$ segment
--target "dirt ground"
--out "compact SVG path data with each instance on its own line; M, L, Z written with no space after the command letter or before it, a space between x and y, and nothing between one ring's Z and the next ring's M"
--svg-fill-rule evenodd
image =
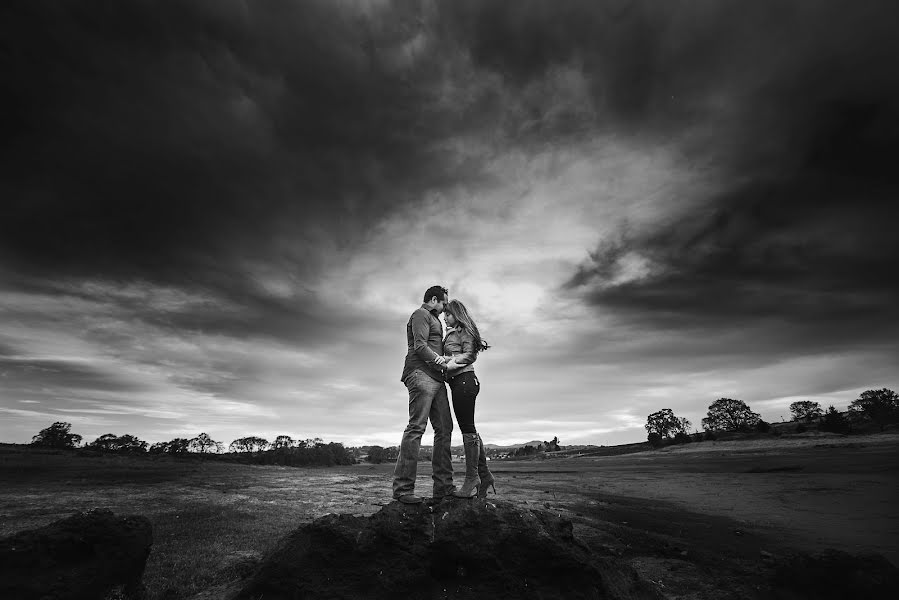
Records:
M503 497L568 513L576 525L576 534L590 545L624 557L668 598L765 597L763 582L770 574L770 568L779 558L799 551L815 553L831 548L854 554L878 553L899 566L899 435L892 433L857 438L823 435L773 441L709 442L621 456L496 466Z
M761 582L777 557L799 550L810 552L831 548L851 553L879 553L899 566L899 433L851 437L818 434L761 441L706 442L622 456L491 462L499 497L523 506L562 513L575 523L575 534L598 554L621 556L668 598L760 597ZM293 528L329 513L371 514L390 501L391 464L364 464L326 469L250 466L211 462L187 463L122 458L80 459L0 453L0 536L52 522L76 511L101 506L122 514L146 514L154 524L154 549L145 574L150 598L177 597L241 574L240 569L224 569L238 557L251 561ZM419 492L430 490L430 465L419 465ZM184 569L194 573L189 581L176 581ZM205 538L216 541L197 550Z
M713 442L666 448L659 451L612 457L571 459L561 463L546 461L532 464L531 473L522 465L509 468L498 466L497 471L508 471L512 481L504 484L505 491L524 502L531 501L533 488L541 491L563 506L602 501L606 496L647 501L652 510L686 511L731 519L742 532L751 532L778 540L778 544L813 550L830 547L854 553L873 552L884 554L894 565L899 565L899 435L892 433L856 438L820 434L791 440Z

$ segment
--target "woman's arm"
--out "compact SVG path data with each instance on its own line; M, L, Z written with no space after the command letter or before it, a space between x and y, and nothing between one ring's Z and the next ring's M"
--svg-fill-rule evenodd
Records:
M473 352L473 342L470 338L467 342L463 340L462 345L463 352L460 353L453 356L445 356L446 362L445 364L448 374L461 369L473 363L476 358L476 353Z
M466 366L474 363L477 357L477 354L474 349L474 342L473 337L467 334L461 335L461 343L462 349L461 353L454 356L453 359L456 363L462 366Z

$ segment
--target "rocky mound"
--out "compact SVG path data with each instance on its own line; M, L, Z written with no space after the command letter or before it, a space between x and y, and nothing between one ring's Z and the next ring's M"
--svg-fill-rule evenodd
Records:
M63 599L102 599L115 589L130 595L138 593L143 572L152 544L152 528L149 520L141 516L117 517L109 510L96 510L78 514L38 529L20 532L0 540L0 598L23 600Z
M331 514L294 531L271 553L238 593L236 599L362 598L366 599L483 598L598 599L657 599L657 592L639 580L631 569L610 559L596 560L573 535L571 522L554 513L526 510L501 501L446 499L440 504L409 506L394 502L368 518Z

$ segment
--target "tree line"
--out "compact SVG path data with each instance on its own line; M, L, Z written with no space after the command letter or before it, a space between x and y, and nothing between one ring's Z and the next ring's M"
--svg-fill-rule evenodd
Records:
M650 444L656 447L672 443L683 443L715 438L718 432L745 432L754 431L765 433L771 431L771 425L766 422L743 401L729 398L718 398L708 408L707 416L701 420L704 433L689 433L693 423L684 418L677 417L670 408L666 408L648 415L645 426ZM853 423L873 422L882 432L888 425L899 422L899 394L892 390L884 388L879 390L866 390L855 400L851 402L846 416L832 405L824 412L818 402L804 400L791 403L789 408L794 421L798 422L797 431L804 431L808 423L817 422L819 430L840 433L850 433Z
M224 444L204 432L192 438L175 438L169 441L150 444L132 435L105 434L81 447L85 450L127 454L172 455L180 456L192 454L215 456L260 464L280 464L292 466L352 464L356 462L354 452L338 443L326 443L320 438L296 440L287 435L278 435L273 442L257 436L244 437L233 440L225 453ZM55 448L77 448L82 440L82 436L71 433L71 423L56 422L33 437L31 445Z
M273 441L257 436L247 436L233 440L227 447L204 432L192 438L175 438L169 441L150 444L132 435L105 434L81 446L82 436L71 432L71 423L56 422L33 437L32 445L61 449L68 448L108 453L187 456L187 455L258 464L278 464L294 466L355 464L360 457L371 463L393 462L398 458L399 448L395 446L385 448L377 445L349 449L338 443L328 443L319 438L295 439L288 435L278 435ZM552 441L544 442L537 448L540 452L560 449L557 436ZM421 448L418 460L431 461L431 448ZM535 449L529 446L516 453L528 452L535 453ZM488 450L488 455L493 454L493 450Z
M261 464L316 465L355 464L359 449L347 449L340 443L325 443L321 438L295 439L287 435L279 435L272 441L256 436L239 437L231 442L226 453L224 444L204 432L192 438L175 438L169 441L150 444L132 435L104 434L82 447L87 450L128 454L173 455L217 455ZM742 400L720 397L708 407L707 416L702 419L703 434L697 431L691 434L692 423L666 408L648 415L645 426L649 443L656 447L668 444L713 439L721 432L769 432L772 428ZM819 430L840 433L850 433L853 423L872 422L882 431L889 425L899 422L899 394L884 387L878 390L866 390L850 403L846 416L832 405L824 412L818 402L804 400L791 403L789 408L794 421L798 422L797 431L803 430L806 424L817 422ZM71 423L56 422L33 437L31 445L55 448L76 448L82 443L82 436L71 432ZM560 449L558 437L537 446L526 446L516 450L513 456L526 456ZM395 460L398 449L370 446L367 461L375 463Z

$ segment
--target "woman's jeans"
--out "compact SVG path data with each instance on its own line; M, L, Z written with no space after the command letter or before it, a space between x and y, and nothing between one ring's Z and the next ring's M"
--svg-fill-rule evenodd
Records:
M449 384L452 394L452 400L453 408L460 430L463 434L468 433L477 433L474 416L476 398L480 390L480 383L475 373L471 371L460 374L450 380Z
M407 376L404 382L409 392L409 422L404 432L394 472L393 493L394 498L413 493L415 484L421 439L429 419L434 431L434 443L432 455L432 476L435 494L450 493L453 488L452 473L451 438L453 423L445 383L434 379L420 370L415 370Z

